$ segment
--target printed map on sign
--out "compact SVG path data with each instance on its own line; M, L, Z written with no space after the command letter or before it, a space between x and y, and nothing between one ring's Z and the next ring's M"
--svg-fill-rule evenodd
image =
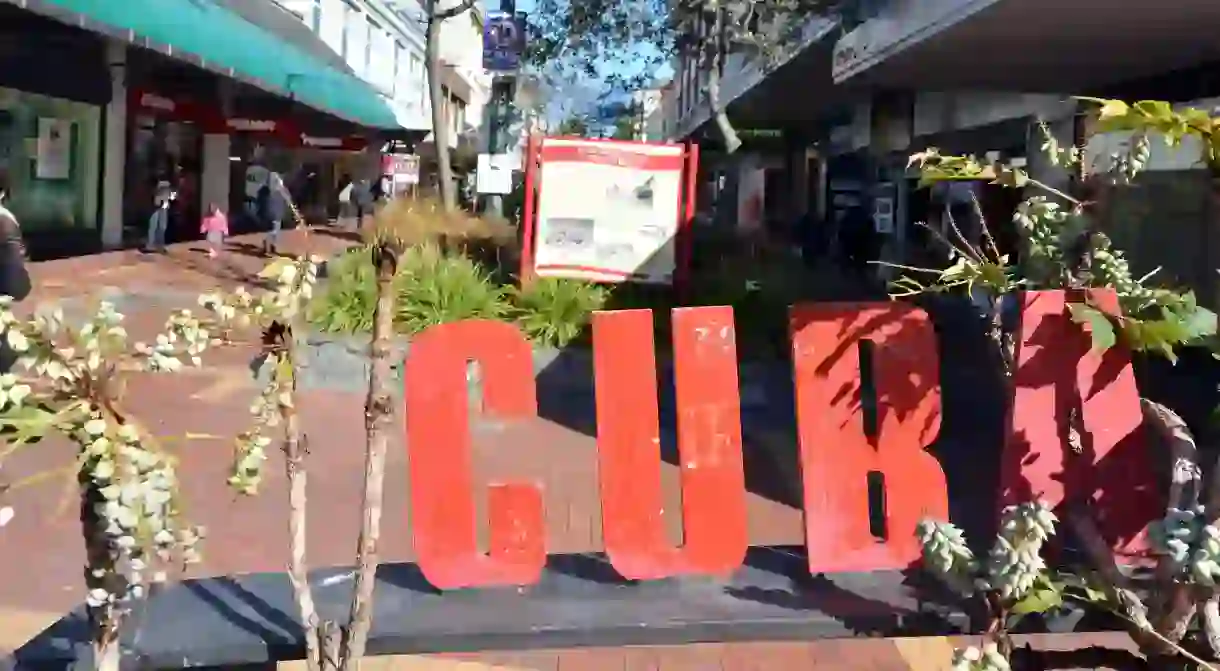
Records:
M540 276L569 277L602 281L631 281L665 284L673 282L675 263L675 244L682 184L683 148L676 145L653 145L558 138L545 140L541 153L541 187L539 195L535 260L535 272Z

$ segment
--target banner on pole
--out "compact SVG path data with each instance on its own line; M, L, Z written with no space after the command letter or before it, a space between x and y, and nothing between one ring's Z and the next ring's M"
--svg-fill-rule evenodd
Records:
M488 11L484 24L483 41L483 68L492 74L513 74L519 70L521 57L524 52L526 43L526 35L524 23L520 17L508 12L500 11Z

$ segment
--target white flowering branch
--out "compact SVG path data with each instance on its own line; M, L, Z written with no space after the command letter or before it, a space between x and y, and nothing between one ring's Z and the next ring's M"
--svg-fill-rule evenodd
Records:
M0 296L0 328L6 345L19 355L17 366L25 375L0 375L0 423L8 442L0 454L0 460L33 441L57 434L77 445L76 477L80 490L80 515L87 559L84 573L95 668L118 669L120 630L135 601L143 596L150 584L165 580L168 567L198 562L203 530L186 523L178 495L176 460L121 406L126 374L133 371L172 372L202 364L201 355L214 343L209 330L188 309L173 312L152 344L129 343L122 317L109 302L100 302L94 315L79 326L66 325L62 310L41 310L26 320L12 313L12 299ZM41 479L37 476L7 485L9 490ZM7 523L17 513L5 506L0 521Z

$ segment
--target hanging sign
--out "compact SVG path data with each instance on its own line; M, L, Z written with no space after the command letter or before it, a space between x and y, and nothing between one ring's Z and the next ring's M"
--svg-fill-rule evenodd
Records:
M38 134L36 148L35 175L37 179L56 180L68 180L71 175L72 120L53 118L39 118L37 123L38 127Z
M489 11L484 22L483 43L483 68L492 74L503 74L516 73L520 67L521 56L525 50L526 38L524 23L521 18L511 13L500 11Z

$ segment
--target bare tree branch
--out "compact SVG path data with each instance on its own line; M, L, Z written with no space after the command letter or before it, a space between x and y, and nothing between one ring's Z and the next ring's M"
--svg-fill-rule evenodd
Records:
M431 19L435 21L444 21L463 13L473 8L477 0L463 0L460 3L447 9L434 11L431 15Z

